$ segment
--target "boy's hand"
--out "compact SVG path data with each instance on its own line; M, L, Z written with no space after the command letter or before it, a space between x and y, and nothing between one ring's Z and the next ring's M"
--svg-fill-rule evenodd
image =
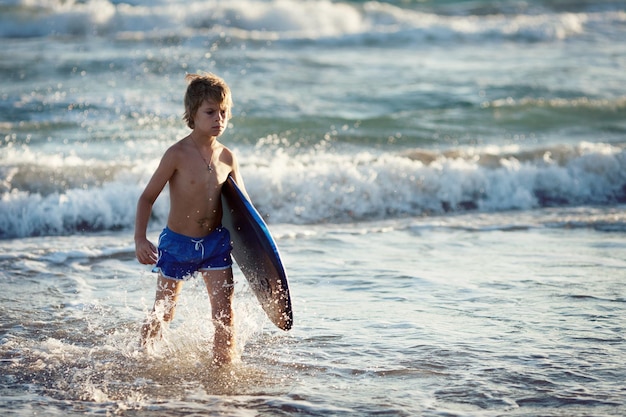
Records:
M136 256L139 262L146 265L155 264L157 260L157 250L155 246L151 242L146 239L143 239L135 242L136 248Z

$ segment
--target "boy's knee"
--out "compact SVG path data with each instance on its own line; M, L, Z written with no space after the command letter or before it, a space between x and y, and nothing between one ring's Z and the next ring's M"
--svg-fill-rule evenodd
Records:
M233 321L234 323L233 317L232 310L228 309L226 310L221 310L219 311L215 314L213 319L216 324L223 327L229 328L233 326Z
M155 304L154 311L155 316L166 322L170 322L174 317L176 305L176 301L167 297L166 299L157 301Z

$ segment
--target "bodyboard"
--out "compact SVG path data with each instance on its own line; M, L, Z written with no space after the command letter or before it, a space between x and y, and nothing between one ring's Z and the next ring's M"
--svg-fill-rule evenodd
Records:
M223 226L229 230L233 246L232 255L268 317L277 327L283 330L290 330L293 324L293 315L288 280L276 245L264 221L256 209L239 188L230 175L222 186Z

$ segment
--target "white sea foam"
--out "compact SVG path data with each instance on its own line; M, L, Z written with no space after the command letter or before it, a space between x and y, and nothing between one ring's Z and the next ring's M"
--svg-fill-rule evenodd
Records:
M361 5L347 2L282 0L264 1L205 1L137 2L119 3L106 0L91 0L84 2L51 0L47 1L22 0L12 2L12 7L2 20L0 37L27 37L57 35L66 36L121 35L127 38L133 32L136 38L210 31L236 37L255 39L312 39L348 37L354 41L354 34L369 40L377 36L386 37L394 33L400 35L398 39L421 41L425 39L455 40L460 38L497 39L518 39L526 41L543 41L560 40L583 34L589 24L597 26L607 22L626 20L625 13L617 11L515 14L463 15L441 15L386 3L368 2Z
M561 146L524 150L492 146L485 150L474 149L439 152L425 152L418 149L401 153L363 151L358 153L315 151L293 154L270 147L241 150L241 162L247 189L259 211L272 223L312 224L323 223L337 223L471 211L495 212L514 209L530 209L549 206L596 205L613 204L626 201L626 153L622 146L582 143L572 147ZM133 227L136 201L147 178L148 166L141 170L120 168L121 172L112 180L84 187L66 188L67 183L81 183L71 178L57 180L55 190L44 195L33 187L27 176L25 183L9 179L0 201L0 229L2 237L20 237L34 235L63 234L81 231L128 229ZM155 221L163 223L166 217L168 202L166 191L154 207ZM80 169L67 175L85 176ZM54 172L54 159L49 169ZM271 154L272 164L266 162ZM17 168L28 170L28 165Z

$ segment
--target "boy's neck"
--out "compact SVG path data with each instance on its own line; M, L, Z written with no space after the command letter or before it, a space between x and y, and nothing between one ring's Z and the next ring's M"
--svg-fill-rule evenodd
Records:
M204 135L194 131L192 131L189 136L191 140L195 142L197 145L202 146L212 145L217 142L217 137Z

